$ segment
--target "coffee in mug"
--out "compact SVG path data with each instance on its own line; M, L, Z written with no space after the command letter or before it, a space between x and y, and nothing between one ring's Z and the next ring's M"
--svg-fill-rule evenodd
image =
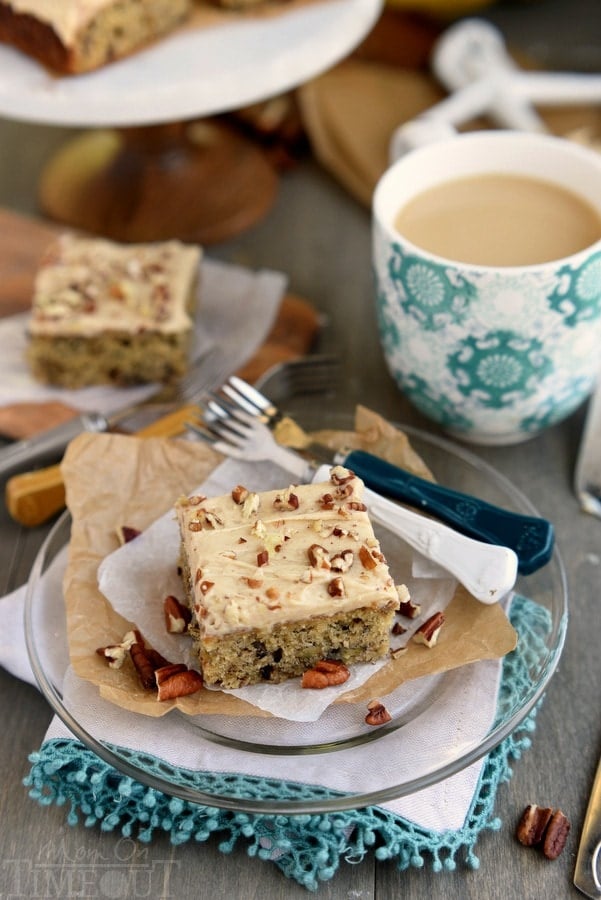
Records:
M477 443L504 444L518 442L565 418L589 395L601 370L601 152L552 135L493 130L456 135L415 149L394 163L380 179L373 198L373 259L380 338L388 368L405 396L423 413L452 434ZM434 218L420 234L409 234L403 216L413 207L425 207L434 198ZM472 222L474 196L488 220ZM460 195L462 208L449 211L448 194ZM472 236L465 255L456 242ZM498 236L501 225L507 239Z
M587 248L601 238L601 217L593 206L573 192L549 181L517 175L494 173L454 179L428 189L402 206L395 219L395 227L403 237L419 247L441 257L462 262L490 266L511 266L534 265L570 256Z

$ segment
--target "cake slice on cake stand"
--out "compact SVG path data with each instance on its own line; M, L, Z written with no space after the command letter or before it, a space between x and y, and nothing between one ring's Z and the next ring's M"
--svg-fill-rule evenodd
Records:
M260 12L207 11L198 14L172 34L144 50L85 75L57 76L23 53L0 44L0 115L23 121L85 129L51 159L41 177L39 193L41 207L49 217L65 225L127 243L174 238L208 244L222 241L250 227L267 213L277 193L278 173L259 144L224 120L222 114L280 95L332 66L354 49L369 31L380 13L381 0L290 0L281 7Z

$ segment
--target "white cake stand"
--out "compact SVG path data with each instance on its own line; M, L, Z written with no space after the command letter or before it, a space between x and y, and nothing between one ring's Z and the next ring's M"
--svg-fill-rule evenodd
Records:
M213 243L248 228L271 207L278 177L259 146L219 120L208 118L284 93L335 65L359 44L380 15L382 0L290 0L283 8L253 15L207 9L173 35L132 56L85 75L60 77L52 74L34 60L6 46L0 44L0 115L34 123L91 129L67 144L48 165L40 182L40 202L47 215L65 224L122 241L157 240L169 237Z

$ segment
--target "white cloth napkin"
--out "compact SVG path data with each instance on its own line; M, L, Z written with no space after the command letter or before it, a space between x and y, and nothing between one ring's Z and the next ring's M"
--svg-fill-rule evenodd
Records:
M441 746L453 747L457 741L468 741L485 734L493 719L501 665L494 660L457 670L447 684L444 696L414 724L361 748L336 752L336 765L321 754L296 757L271 755L267 757L217 745L201 736L192 723L177 714L157 719L132 714L101 699L96 688L76 675L56 654L67 649L59 639L65 624L60 624L62 610L55 604L49 615L51 624L47 634L52 640L55 655L43 662L45 670L62 688L63 702L82 727L99 740L159 757L176 766L193 770L261 776L324 786L336 790L361 792L370 788L369 772L379 770L381 782L395 783L395 763L398 758L419 760L420 768L427 768L428 760L439 756ZM463 825L477 786L483 762L479 761L455 775L416 793L380 805L419 826L439 833L459 828ZM26 586L24 586L0 600L0 620L2 624L0 663L17 678L35 684L35 679L28 661L23 632L23 612ZM56 715L50 724L45 739L74 737ZM54 571L54 587L49 589L61 602L58 588L63 570L57 566ZM303 726L295 723L287 732L290 739L303 738ZM240 734L248 720L238 719L232 725ZM262 720L255 719L256 736L259 740ZM58 680L62 662L62 682Z
M264 777L321 786L347 792L366 792L398 782L399 761L415 761L415 776L438 766L447 752L454 755L458 746L466 749L476 744L488 732L494 720L502 666L502 660L481 662L457 669L443 676L432 676L401 686L395 702L414 702L421 696L427 697L423 712L396 731L364 745L325 753L296 755L263 754L220 745L204 737L198 727L204 724L174 712L157 719L130 713L100 698L96 687L78 677L68 664L61 582L66 554L58 556L37 589L44 593L35 603L34 633L46 636L38 647L44 671L62 691L63 701L81 727L99 740L156 756L178 767L192 770ZM462 827L477 787L483 761L478 761L459 773L414 794L381 804L384 808L422 827L438 833ZM0 601L1 632L0 663L19 678L34 680L27 663L21 619L26 588L22 588ZM258 743L273 743L271 720L255 717L218 717L221 734L250 737ZM323 725L318 722L283 722L278 730L278 742L297 744L319 736ZM241 476L240 463L225 461L203 487L205 493L221 484L231 485ZM332 706L325 715L337 732L352 728L353 705ZM47 739L71 736L61 721L55 716L47 733ZM441 689L433 696L432 687Z
M192 354L194 360L214 346L220 347L231 371L235 371L248 360L265 339L276 316L286 285L286 279L283 274L269 270L253 271L246 268L205 258L202 262L199 289L199 303ZM76 390L48 387L37 383L31 375L25 357L27 342L26 328L29 313L0 319L0 406L12 403L58 400L81 411L110 415L135 403L142 402L154 392L154 387L146 385L128 388L92 387Z

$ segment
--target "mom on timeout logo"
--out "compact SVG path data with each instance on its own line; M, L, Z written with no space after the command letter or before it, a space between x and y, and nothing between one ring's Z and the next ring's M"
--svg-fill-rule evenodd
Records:
M148 848L126 837L118 841L110 855L88 847L73 848L64 840L42 844L30 858L7 858L2 861L0 871L0 900L87 900L92 897L101 900L137 900L141 898L159 897L163 900L176 899L170 888L171 873L180 864L172 859L150 858Z

